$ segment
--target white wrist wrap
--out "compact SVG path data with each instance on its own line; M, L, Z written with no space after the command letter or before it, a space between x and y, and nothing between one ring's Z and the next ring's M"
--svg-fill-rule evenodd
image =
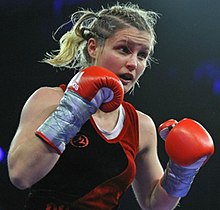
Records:
M74 91L67 90L64 95L64 96L60 102L59 106L57 108L45 121L36 131L36 135L40 137L56 149L56 150L60 155L65 149L65 145L69 143L70 139L76 135L79 131L84 123L88 120L91 115L96 112L97 108L92 104L73 92Z
M200 168L189 168L181 166L177 164L176 164L170 160L167 165L164 176L162 180L161 185L166 191L169 195L176 197L182 197L186 196L190 188L196 174L198 173L199 169Z

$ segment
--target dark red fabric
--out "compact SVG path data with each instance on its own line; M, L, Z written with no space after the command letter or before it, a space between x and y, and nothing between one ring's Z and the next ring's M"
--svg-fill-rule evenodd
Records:
M63 92L65 92L67 86L65 85L67 84L60 84L59 87L62 88Z
M126 115L125 121L124 123L124 127L122 131L118 137L110 141L106 139L107 142L111 144L118 142L121 144L128 159L128 164L126 170L117 176L98 186L87 194L73 203L75 207L76 205L76 209L89 209L93 210L101 209L105 210L106 209L112 209L119 205L119 200L122 194L125 192L132 182L135 176L136 172L136 168L134 160L136 155L138 151L139 140L138 131L138 119L136 111L131 104L124 102L123 105L125 109ZM102 135L96 126L93 120L91 119L93 125L98 133Z
M132 182L136 173L135 158L138 151L139 141L139 137L138 135L139 129L137 112L133 106L127 102L123 102L123 106L125 111L125 119L123 128L119 135L114 139L108 140L104 137L95 124L93 118L90 118L83 126L78 136L84 136L88 141L84 147L75 144L68 144L64 152L52 170L41 180L32 187L26 205L26 210L38 210L42 209L49 210L104 210L116 209L118 207L121 196L125 192ZM61 87L65 92L65 86Z

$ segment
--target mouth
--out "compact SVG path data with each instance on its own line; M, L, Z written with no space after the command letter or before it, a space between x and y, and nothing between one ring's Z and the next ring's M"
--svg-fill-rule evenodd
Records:
M133 80L134 76L133 75L129 73L127 73L119 75L119 77L121 81L123 84L124 85L126 85Z

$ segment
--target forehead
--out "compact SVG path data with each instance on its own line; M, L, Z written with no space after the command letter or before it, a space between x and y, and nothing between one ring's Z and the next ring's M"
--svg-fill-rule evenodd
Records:
M150 34L146 31L141 31L133 27L131 27L129 28L123 29L118 31L113 35L109 38L109 42L112 43L126 42L130 44L133 44L140 45L147 48L151 48L152 40L152 38Z

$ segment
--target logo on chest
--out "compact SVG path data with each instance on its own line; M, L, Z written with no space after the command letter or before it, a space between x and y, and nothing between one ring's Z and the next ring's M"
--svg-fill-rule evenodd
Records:
M88 146L89 142L88 138L84 135L80 134L78 134L73 138L71 138L70 143L72 146L79 148L83 148L87 146Z

